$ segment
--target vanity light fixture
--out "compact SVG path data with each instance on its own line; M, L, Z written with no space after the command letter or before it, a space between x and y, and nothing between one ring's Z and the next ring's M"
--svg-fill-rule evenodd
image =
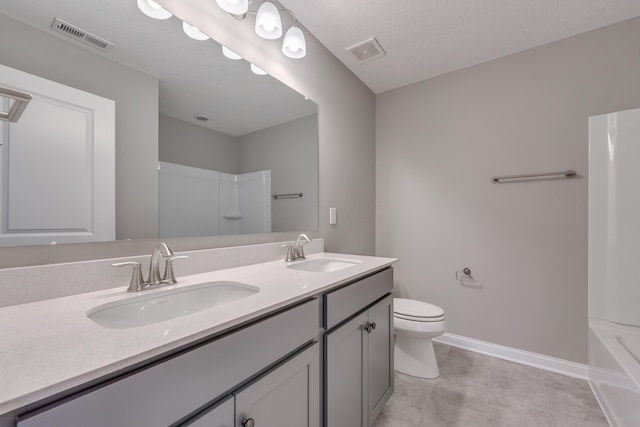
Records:
M263 38L271 40L279 39L283 33L283 27L282 23L281 12L289 13L293 19L293 23L285 34L282 46L282 51L285 56L295 59L302 59L306 54L306 43L304 34L299 26L297 26L297 19L294 13L287 9L278 10L275 4L269 1L264 1L259 7L257 12L248 10L248 5L253 0L216 0L219 6L238 20L242 20L246 18L247 14L254 14L256 17L254 29L257 35Z
M217 4L225 11L230 14L240 16L246 14L248 10L249 0L216 0Z
M282 51L284 55L290 58L297 59L303 58L306 54L306 46L304 34L300 28L296 26L291 26L288 30L285 35L282 46Z
M222 51L223 55L229 59L234 60L238 60L243 59L242 56L239 55L230 49L225 46L222 46Z
M255 31L257 35L263 38L271 40L277 39L282 36L282 21L278 10L274 4L266 0L259 8L256 16L255 25Z
M162 20L170 18L173 14L163 8L153 0L137 0L137 5L140 10L146 15L152 18Z
M263 70L252 63L251 62L250 67L252 72L258 75L267 75L268 73Z
M200 30L193 26L183 21L183 29L184 33L193 39L201 41L208 40L210 37L202 32Z

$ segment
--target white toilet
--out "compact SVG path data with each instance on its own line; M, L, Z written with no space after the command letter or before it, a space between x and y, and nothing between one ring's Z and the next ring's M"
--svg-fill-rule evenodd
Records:
M420 378L437 378L440 374L431 339L445 333L444 309L425 302L410 299L394 298L394 325L395 339L394 366L395 370L401 373Z

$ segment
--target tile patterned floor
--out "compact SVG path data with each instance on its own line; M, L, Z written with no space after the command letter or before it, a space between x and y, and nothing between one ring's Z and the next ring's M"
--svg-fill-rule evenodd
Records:
M440 344L434 344L441 373L439 378L432 380L424 380L396 373L395 380L395 392L372 427L609 427L608 423L586 381L565 376Z

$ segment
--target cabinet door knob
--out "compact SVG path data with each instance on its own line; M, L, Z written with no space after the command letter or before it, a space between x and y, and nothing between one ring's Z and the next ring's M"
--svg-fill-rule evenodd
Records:
M376 329L376 323L374 322L373 321L370 325L372 329Z
M377 328L375 322L372 323L366 322L363 328L369 333L371 333L373 329Z
M242 426L245 427L255 427L255 422L253 418L247 418L249 419L245 419L242 423Z

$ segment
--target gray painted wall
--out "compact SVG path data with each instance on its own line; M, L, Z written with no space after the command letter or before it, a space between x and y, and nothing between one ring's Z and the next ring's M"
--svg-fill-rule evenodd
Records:
M13 41L0 43L0 62L7 66L114 100L116 104L116 218L118 239L135 239L151 237L157 235L157 191L149 191L150 188L157 188L158 116L158 79L108 60L87 50L35 30L31 27L0 14L0 40ZM2 248L0 252L0 258L12 258L12 248ZM14 264L9 260L5 265Z
M238 155L237 138L220 132L199 126L161 114L159 129L159 160L199 168L213 170L233 174L238 174Z
M272 230L276 232L290 230L301 230L316 229L311 224L317 224L318 181L314 178L318 175L318 115L313 115L238 137L239 174L269 169L271 173L272 194L304 193L302 198L272 200Z
M251 19L240 22L222 11L215 2L205 2L194 0L158 0L157 2L262 68L276 78L312 99L319 105L319 188L320 230L309 235L325 237L325 247L327 251L361 254L374 254L375 245L375 95L312 36L306 32L307 56L301 60L288 59L281 54L279 42L260 39L253 31ZM0 248L0 268L144 254L149 253L157 239L148 239L86 244L5 248ZM175 251L271 242L294 239L297 233L271 233L271 234L165 239ZM157 206L157 192L149 189L157 187L142 183L130 192L131 196L120 209L132 210L143 222L138 230L157 229L155 216L144 206ZM328 226L328 207L337 207L339 220L336 226ZM141 133L158 128L158 115L155 114L156 125L138 125L133 130ZM134 163L138 153L119 151L116 156L130 158ZM148 135L133 139L146 140ZM154 161L154 177L158 176Z
M445 309L448 332L582 363L587 360L587 202L588 116L640 106L640 19L635 19L378 95L376 99L377 199L376 254L401 258L395 269L397 294L434 303ZM491 184L490 176L575 169L580 177L568 179ZM455 271L470 267L479 287L465 286L455 279Z

